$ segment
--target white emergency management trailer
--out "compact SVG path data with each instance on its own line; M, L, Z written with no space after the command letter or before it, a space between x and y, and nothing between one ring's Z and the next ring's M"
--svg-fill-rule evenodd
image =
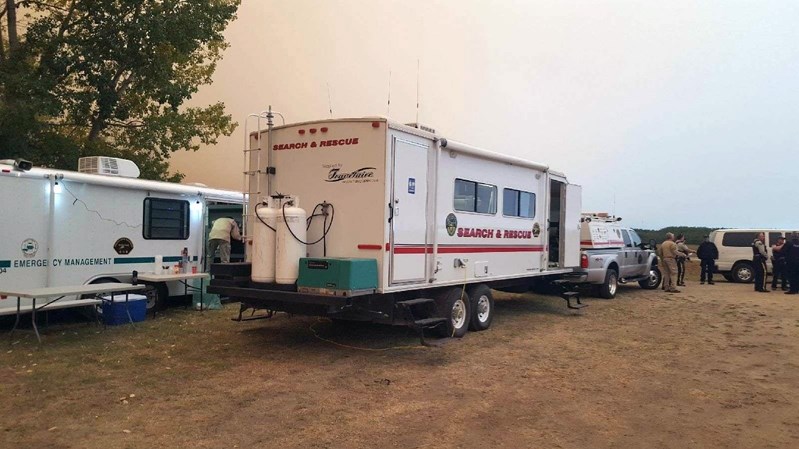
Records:
M0 291L27 288L67 286L107 282L130 282L133 271L154 272L156 256L162 256L164 265L172 266L181 260L182 249L187 247L191 263L201 262L205 246L205 218L208 205L216 203L243 204L243 193L196 186L136 179L126 177L30 167L26 170L18 168L9 161L0 161L0 207L2 211L0 247ZM148 306L160 305L170 295L184 295L184 288L175 282L155 284L148 294ZM125 160L101 158L107 168L120 166L112 171L124 175ZM16 298L0 298L0 310L16 309Z
M251 201L248 210L246 234L250 241L252 265L213 265L210 290L241 301L243 309L248 307L340 318L410 325L420 329L436 326L448 335L461 336L470 328L480 331L489 327L493 316L492 288L527 291L537 279L551 279L573 272L580 264L580 230L581 188L542 164L499 154L442 138L427 128L403 125L381 117L316 121L273 127L250 134L249 169L245 169Z

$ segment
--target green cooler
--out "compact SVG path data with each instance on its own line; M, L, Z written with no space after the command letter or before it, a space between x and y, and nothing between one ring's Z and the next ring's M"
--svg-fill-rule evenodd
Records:
M377 288L378 277L377 270L377 263L376 259L350 258L301 258L297 283L299 292L334 296L354 296L374 293Z

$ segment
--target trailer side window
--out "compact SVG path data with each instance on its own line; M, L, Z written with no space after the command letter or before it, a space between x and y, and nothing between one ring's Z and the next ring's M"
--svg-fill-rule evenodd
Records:
M535 215L535 207L536 197L534 193L528 192L505 188L503 191L503 215L508 216L527 218L533 218Z
M189 238L189 202L184 200L177 200L158 198L145 198L144 203L143 237L146 239L163 240L185 240Z
M472 212L487 214L495 214L497 207L497 186L459 179L455 179L454 204L454 209L459 211Z

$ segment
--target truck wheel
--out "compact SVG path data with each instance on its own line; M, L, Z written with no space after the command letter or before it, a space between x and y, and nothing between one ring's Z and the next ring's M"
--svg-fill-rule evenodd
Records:
M743 283L749 283L754 281L754 270L752 264L749 262L744 261L734 264L731 274L734 282Z
M640 288L650 290L658 288L662 280L662 274L659 269L655 266L650 266L649 278L639 281Z
M607 299L611 299L615 298L618 285L618 275L615 269L608 269L606 273L605 279L603 283L599 288L599 294L601 298Z
M147 311L153 310L160 311L165 309L169 294L168 289L164 283L157 283L153 284L149 284L145 290L146 302L146 307Z
M461 288L456 288L445 289L438 297L436 301L437 311L438 316L448 319L445 326L438 326L440 335L444 337L452 337L461 338L467 333L470 319L470 302L469 295Z
M493 319L494 311L494 302L492 293L489 287L484 284L480 284L469 290L469 296L471 300L471 317L469 325L469 329L475 331L482 331L489 328Z

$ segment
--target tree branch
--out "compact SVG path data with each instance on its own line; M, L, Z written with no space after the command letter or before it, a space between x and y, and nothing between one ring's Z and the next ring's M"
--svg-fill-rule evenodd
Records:
M19 44L17 32L17 24L16 9L17 7L14 0L6 0L6 8L8 32L9 48L9 56L13 57Z

